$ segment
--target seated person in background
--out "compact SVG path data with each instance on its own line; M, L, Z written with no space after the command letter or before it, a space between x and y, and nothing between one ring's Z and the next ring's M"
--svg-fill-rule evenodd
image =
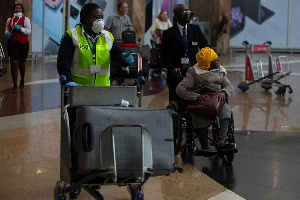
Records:
M209 100L209 95L202 95L199 92L203 86L207 86L212 89L219 92L218 93L217 97L219 101L225 102L224 106L218 115L216 119L218 119L220 124L219 132L217 136L217 148L233 148L232 144L225 143L226 136L231 116L231 110L226 102L226 97L230 97L232 95L234 88L226 76L226 70L222 67L217 59L218 57L214 50L208 47L204 47L196 55L197 64L190 68L188 70L185 77L178 85L176 89L177 95L185 100L192 101L204 101ZM192 125L198 135L202 150L203 149L209 149L208 141L207 139L209 126L213 123L215 119L210 119L204 116L198 115L191 112L192 118Z
M151 35L153 38L157 38L159 40L161 39L163 31L168 29L168 28L172 27L172 24L168 18L166 10L161 10L161 11L157 17L153 22L152 26L151 27ZM153 41L157 44L156 45L161 43L158 41Z
M112 34L116 40L122 40L122 32L126 30L130 30L133 31L131 20L127 14L128 10L128 4L127 2L122 0L123 1L119 1L117 5L117 12L114 13L107 18L104 29L112 33Z

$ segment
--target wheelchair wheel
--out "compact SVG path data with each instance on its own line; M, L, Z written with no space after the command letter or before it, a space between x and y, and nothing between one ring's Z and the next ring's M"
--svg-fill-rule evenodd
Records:
M188 145L184 144L181 148L181 157L183 164L190 163L190 164L194 165L194 157L193 150Z
M228 129L227 136L227 140L229 144L231 144L235 143L234 134L234 123L233 114L231 111L231 118Z
M186 164L188 162L189 158L189 150L186 144L184 144L181 148L181 158L183 163Z
M181 117L179 113L179 106L177 102L173 101L171 101L167 108L176 113L173 114L172 112L173 123L173 127L174 145L174 154L175 156L179 153L181 149L182 137L182 121Z
M234 121L233 114L231 111L231 119L229 124L227 136L227 140L229 144L233 144L235 143L234 134ZM226 157L228 162L231 163L233 162L234 158L234 153L229 153L231 154L227 154Z

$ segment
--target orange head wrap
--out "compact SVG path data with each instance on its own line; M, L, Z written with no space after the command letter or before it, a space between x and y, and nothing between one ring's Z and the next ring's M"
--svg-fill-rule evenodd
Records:
M196 58L198 65L199 68L205 70L209 70L210 68L210 62L215 60L219 57L218 56L213 49L212 49L208 47L204 47L206 48L203 48L196 54Z

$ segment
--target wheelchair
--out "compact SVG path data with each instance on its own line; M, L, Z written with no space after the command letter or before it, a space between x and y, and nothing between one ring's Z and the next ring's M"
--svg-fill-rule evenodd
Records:
M194 164L194 156L202 156L206 157L219 156L223 158L230 166L234 159L234 154L238 152L234 135L234 121L232 111L231 114L231 119L228 128L227 137L225 141L229 144L233 144L234 147L225 149L217 148L217 138L219 127L217 121L212 124L209 129L208 140L210 145L216 149L201 150L203 149L199 149L196 143L197 135L196 131L192 128L192 117L190 111L187 110L187 102L181 99L180 101L171 101L167 107L167 109L171 109L173 121L174 147L174 156L181 152L181 158L183 163L187 163Z

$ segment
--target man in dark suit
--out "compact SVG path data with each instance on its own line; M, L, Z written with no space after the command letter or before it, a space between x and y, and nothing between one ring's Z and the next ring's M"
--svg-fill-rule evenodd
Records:
M196 55L201 48L205 47L209 47L207 40L200 29L199 25L189 24L191 11L183 4L178 4L173 9L175 20L176 18L177 23L170 28L163 32L161 51L164 66L167 70L167 82L169 89L169 101L175 101L179 98L176 93L176 87L185 75L188 67L191 67L196 64ZM184 41L184 33L186 29L187 38Z

